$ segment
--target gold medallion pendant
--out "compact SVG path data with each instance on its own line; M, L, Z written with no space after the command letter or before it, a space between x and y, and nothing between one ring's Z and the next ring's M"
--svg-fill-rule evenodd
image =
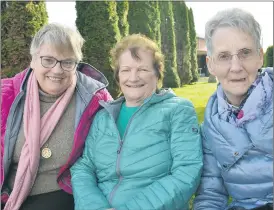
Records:
M43 158L47 159L51 157L52 153L50 149L46 147L44 149L43 147L41 154Z

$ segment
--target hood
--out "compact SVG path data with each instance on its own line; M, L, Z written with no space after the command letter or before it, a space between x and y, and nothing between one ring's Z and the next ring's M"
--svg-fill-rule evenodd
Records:
M172 89L170 88L168 89L161 89L159 90L151 96L145 99L143 105L149 105L161 102L162 101L169 99L176 96ZM116 119L120 111L121 106L124 101L125 101L125 97L123 96L113 101L107 101L109 102L103 101L99 101L100 105L103 107Z

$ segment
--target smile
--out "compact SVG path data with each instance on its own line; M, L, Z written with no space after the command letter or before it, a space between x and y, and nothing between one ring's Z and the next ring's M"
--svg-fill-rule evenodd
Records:
M241 78L243 79L234 79L230 81L232 82L242 82L246 81L246 78Z
M127 87L132 88L139 88L145 86L143 85L126 85Z
M61 81L63 79L61 78L48 76L47 78L51 80L52 81L56 81L54 82L58 81Z

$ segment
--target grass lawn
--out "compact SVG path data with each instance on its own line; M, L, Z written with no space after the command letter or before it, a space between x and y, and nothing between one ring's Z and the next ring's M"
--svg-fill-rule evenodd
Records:
M204 110L206 106L207 102L209 98L213 93L216 89L217 85L217 83L207 83L204 78L200 79L203 81L199 82L198 82L192 85L186 85L181 88L175 88L173 89L177 96L180 96L188 99L191 100L195 107L195 108L200 124L203 120L204 114Z
M200 81L192 85L187 85L181 88L175 88L173 89L177 96L183 97L188 99L191 100L195 107L196 112L198 116L199 122L199 123L203 122L204 114L204 112L207 102L209 98L213 93L216 89L217 85L217 83L207 83L207 78L201 78ZM193 196L189 203L189 209L192 210L193 208L193 202L194 196Z

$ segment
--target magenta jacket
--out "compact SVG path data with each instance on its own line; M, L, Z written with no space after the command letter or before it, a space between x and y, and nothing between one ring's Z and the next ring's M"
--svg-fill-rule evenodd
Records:
M112 100L112 97L106 89L108 82L104 75L89 64L84 63L80 63L77 70L76 99L76 110L75 117L77 124L74 135L74 142L72 150L65 165L61 167L57 179L60 188L69 193L72 194L70 168L82 154L84 145L90 126L97 111L100 109L99 100L103 100L105 101ZM11 78L1 80L1 154L0 159L1 177L1 202L2 204L6 202L10 193L7 187L5 187L5 179L8 173L12 158L15 144L17 139L17 135L20 127L20 123L23 115L24 105L22 102L26 92L26 87L28 78L32 69L29 68Z

